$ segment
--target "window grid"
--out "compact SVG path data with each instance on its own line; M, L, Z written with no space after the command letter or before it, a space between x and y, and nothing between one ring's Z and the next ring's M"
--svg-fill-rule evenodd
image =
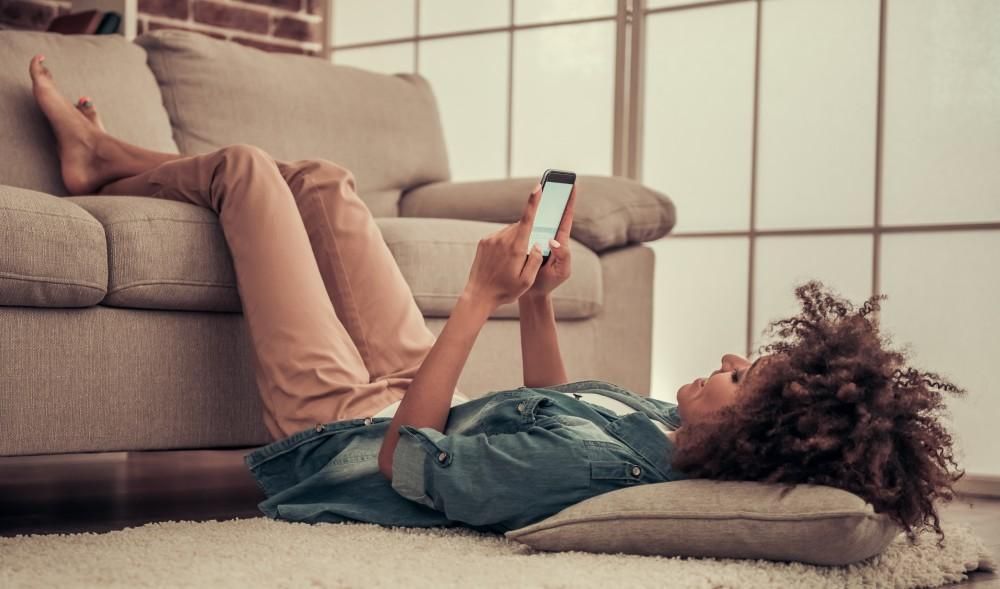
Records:
M324 43L326 60L332 61L335 51L405 44L414 44L412 71L419 74L419 59L421 42L442 39L490 34L504 32L508 34L506 159L505 168L506 177L511 177L512 166L513 118L513 79L515 32L519 31L613 21L617 22L616 59L614 84L615 100L613 131L614 140L612 169L614 174L627 175L623 168L618 168L620 153L628 153L628 149L620 149L621 142L620 131L628 126L628 121L621 116L621 105L628 93L625 80L621 78L622 60L634 52L622 45L621 39L626 26L625 14L632 0L618 0L618 11L612 15L572 19L561 19L537 23L515 24L515 0L509 0L508 22L506 26L491 27L452 31L424 35L420 33L420 0L414 0L414 28L412 36L338 45L332 33L332 21L336 18L335 9L336 0L329 0L327 14L332 15L326 26L328 40Z
M881 287L881 235L895 233L935 233L957 231L1000 230L1000 222L979 222L899 225L883 225L882 201L885 65L885 46L887 14L887 0L879 0L879 13L877 71L873 216L871 225L843 227L756 229L761 29L763 0L713 0L647 9L645 0L619 0L616 15L514 25L514 0L509 0L509 17L507 26L463 30L421 35L419 29L420 0L414 0L414 36L336 46L328 23L327 59L337 50L352 49L410 43L414 45L413 71L419 73L419 49L421 41L504 32L508 32L507 119L506 174L510 178L512 151L513 56L516 31L611 21L616 21L616 33L614 122L613 173L642 181L641 150L644 128L643 64L645 60L645 23L648 15L685 10L695 10L745 2L754 2L756 6L754 74L749 227L744 231L688 231L668 234L668 239L688 239L730 237L749 237L746 343L746 354L750 357L754 330L754 292L756 241L758 237L783 236L872 235L872 295L879 295ZM327 13L335 16L331 5Z

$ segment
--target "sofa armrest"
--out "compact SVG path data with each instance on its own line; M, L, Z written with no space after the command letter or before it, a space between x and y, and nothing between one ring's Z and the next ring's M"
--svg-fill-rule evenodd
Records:
M663 237L674 227L676 219L675 206L668 196L652 190L633 180L620 177L592 176L579 176L577 182L578 193L571 236L596 252L632 243L650 241ZM517 220L532 189L538 181L534 178L514 178L503 180L464 182L443 182L428 184L406 192L400 202L400 217L434 217L509 223Z

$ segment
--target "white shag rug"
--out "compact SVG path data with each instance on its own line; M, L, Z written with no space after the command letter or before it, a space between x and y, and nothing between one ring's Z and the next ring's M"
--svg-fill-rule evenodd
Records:
M225 521L153 523L106 533L24 535L0 539L0 587L6 589L44 587L130 587L291 587L480 588L543 587L606 588L680 587L705 588L728 587L837 587L934 587L966 579L965 572L980 568L995 570L996 562L968 526L942 524L946 535L945 548L938 551L934 534L925 531L911 547L901 534L881 555L846 567L829 567L761 560L713 559L537 551L498 535L485 534L466 528L402 528L360 523L297 524L260 517Z

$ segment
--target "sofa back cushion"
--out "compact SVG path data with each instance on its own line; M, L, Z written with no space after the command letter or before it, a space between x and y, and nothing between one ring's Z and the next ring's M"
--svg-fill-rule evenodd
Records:
M59 91L74 105L80 96L91 96L108 132L130 143L153 150L178 153L156 81L147 66L145 51L119 35L67 35L45 32L0 30L0 165L0 183L58 195L68 194L62 180L55 136L48 121L35 100L28 68L32 55L41 54L46 57L44 64L53 74Z
M277 159L288 160L323 158L342 164L354 173L358 190L375 216L397 216L396 205L401 190L450 177L445 146L435 99L425 78L410 74L385 75L331 63L315 57L268 52L189 31L161 29L137 37L136 42L149 52L149 65L159 83L179 148L183 154L200 154L237 142L260 146Z

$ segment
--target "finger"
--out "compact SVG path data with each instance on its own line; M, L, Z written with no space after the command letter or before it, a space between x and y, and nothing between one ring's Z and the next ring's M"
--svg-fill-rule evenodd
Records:
M570 254L568 246L563 245L553 238L549 243L550 252L548 264L553 264L558 267L565 263L569 259Z
M555 238L560 244L568 243L571 232L576 198L577 188L575 183L572 189L559 227L556 234Z
M543 256L541 250L537 244L532 244L532 248L528 255L521 272L522 277L528 285L533 283L543 261Z
M537 184L531 193L523 211L521 218L517 225L516 241L521 251L527 251L530 234L541 198L542 189L541 184Z
M558 240L554 239L549 240L550 257L557 259L561 259L567 255L568 255L568 249L563 246Z

